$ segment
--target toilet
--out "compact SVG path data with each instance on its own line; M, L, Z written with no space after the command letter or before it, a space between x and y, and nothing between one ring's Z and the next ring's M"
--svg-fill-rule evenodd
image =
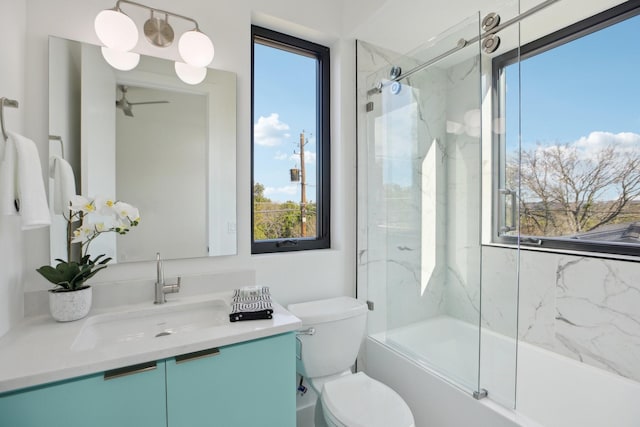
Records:
M303 327L297 332L297 370L319 396L315 411L316 427L326 425L332 427L415 427L414 417L405 401L392 389L362 372L352 373L350 369L354 363L365 334L367 307L364 302L348 297L333 298L289 305L287 309L302 321Z

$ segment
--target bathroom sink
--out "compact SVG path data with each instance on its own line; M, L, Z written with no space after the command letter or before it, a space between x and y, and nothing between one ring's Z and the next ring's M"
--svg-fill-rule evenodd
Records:
M93 349L101 347L154 340L166 339L171 336L229 324L229 308L227 303L220 299L175 305L168 303L162 306L152 306L148 308L120 313L98 315L88 318L70 348L74 351L80 351Z

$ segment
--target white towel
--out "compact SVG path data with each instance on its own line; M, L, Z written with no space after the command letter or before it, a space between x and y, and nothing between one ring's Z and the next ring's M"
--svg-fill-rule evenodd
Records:
M76 195L75 178L73 170L69 163L59 156L53 155L49 161L50 171L50 176L53 180L53 194L49 194L53 207L54 214L64 214L68 216L69 208L69 203L72 197Z
M5 142L0 135L0 148L2 148L3 155L0 159L0 215L16 215L17 213L14 203L15 203L15 170L16 154L14 141L11 137Z
M40 160L37 148L34 142L23 136L8 131L9 138L5 148L5 152L1 175L2 181L0 185L0 213L7 215L21 215L21 228L25 230L48 226L52 223L46 198Z

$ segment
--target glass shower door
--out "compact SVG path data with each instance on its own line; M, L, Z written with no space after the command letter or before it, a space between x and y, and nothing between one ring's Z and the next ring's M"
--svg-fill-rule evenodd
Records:
M479 392L481 264L482 251L480 242L481 228L481 65L478 38L480 26L479 16L474 16L444 34L428 45L409 55L396 57L392 67L387 66L367 78L366 121L366 230L368 299L375 303L370 319L372 336L471 393Z

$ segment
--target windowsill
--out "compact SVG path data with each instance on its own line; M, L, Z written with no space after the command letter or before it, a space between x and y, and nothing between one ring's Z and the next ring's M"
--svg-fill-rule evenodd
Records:
M631 255L613 254L584 251L575 251L562 249L537 247L525 245L521 245L520 248L522 250L547 253L552 254L577 256L580 257L605 259L617 261L634 262L640 262L640 257ZM502 243L484 243L480 246L494 247L515 250L519 249L517 245L506 244Z

